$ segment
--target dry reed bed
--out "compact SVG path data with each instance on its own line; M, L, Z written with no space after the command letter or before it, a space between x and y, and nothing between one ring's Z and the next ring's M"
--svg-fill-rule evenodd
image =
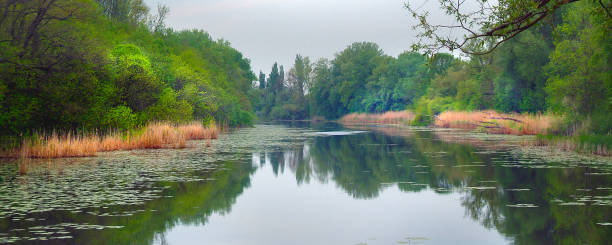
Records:
M463 112L453 111L446 111L437 116L434 125L438 127L451 128L476 129L478 128L485 129L488 133L522 135L534 135L547 133L548 131L558 119L552 116L538 114L534 115L526 114L508 114L500 113L490 110L484 111Z
M380 114L357 113L353 113L343 116L338 122L345 123L355 124L372 123L397 124L409 124L415 118L415 114L410 111L407 110L403 111L390 111Z
M24 142L19 150L4 154L3 155L14 157L31 158L50 158L95 156L97 152L102 152L122 150L143 149L176 148L184 148L187 144L187 140L216 139L220 130L215 126L204 127L201 123L196 122L184 125L174 125L167 123L152 123L148 125L138 134L127 133L125 136L118 132L112 132L103 136L99 136L95 134L77 135L70 133L63 135L57 133L45 134L34 141Z

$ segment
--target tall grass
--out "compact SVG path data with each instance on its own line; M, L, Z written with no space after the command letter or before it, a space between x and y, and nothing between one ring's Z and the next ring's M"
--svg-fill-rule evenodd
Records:
M530 135L545 134L553 125L559 119L549 115L535 114L508 114L500 113L490 110L484 111L475 111L471 112L459 111L446 111L437 116L433 124L438 127L451 128L476 129L482 129L490 133L522 135Z
M46 158L79 157L95 156L99 152L139 149L180 148L186 147L188 140L216 139L218 135L219 130L217 126L204 127L201 123L196 122L183 125L176 125L158 122L159 123L152 123L141 129L132 132L122 133L116 131L112 131L103 135L99 135L95 133L83 134L68 133L63 135L55 132L48 134L40 134L39 136L24 141L19 149L14 149L1 154L2 156L28 158Z
M359 113L354 113L348 114L337 120L342 123L353 124L375 123L392 124L409 124L415 118L415 114L410 111L406 110L404 111L390 111L383 113L379 114Z

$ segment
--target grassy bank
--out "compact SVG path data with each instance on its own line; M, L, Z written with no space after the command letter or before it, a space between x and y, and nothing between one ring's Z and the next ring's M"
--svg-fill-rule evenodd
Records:
M95 133L80 134L70 133L63 134L55 133L43 133L31 138L25 140L19 148L5 151L0 155L4 157L41 158L80 157L94 156L99 152L139 149L180 148L187 147L187 140L210 139L216 139L220 130L215 126L204 127L201 123L194 122L189 124L175 125L168 123L151 123L140 129L129 131L125 133L115 132L110 132L103 135Z
M390 111L383 113L379 114L359 113L354 113L348 114L339 119L338 121L345 124L363 124L372 123L395 124L410 124L416 115L410 111L407 110L403 111Z

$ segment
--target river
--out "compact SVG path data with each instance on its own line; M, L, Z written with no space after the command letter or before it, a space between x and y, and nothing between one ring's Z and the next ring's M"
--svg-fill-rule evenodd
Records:
M468 133L457 130L382 126L348 128L335 124L316 124L301 123L292 125L260 125L223 134L207 148L206 142L193 141L191 147L183 149L142 150L102 153L98 157L45 160L9 161L0 164L0 243L29 244L605 244L612 236L612 164L609 159L570 157L552 154L538 154L517 150L526 137L507 137Z

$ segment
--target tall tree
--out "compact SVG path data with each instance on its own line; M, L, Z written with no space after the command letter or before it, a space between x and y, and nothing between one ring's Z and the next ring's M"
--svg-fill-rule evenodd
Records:
M276 94L276 92L280 90L280 86L283 86L280 82L280 77L278 68L278 64L275 62L273 66L270 74L268 77L267 88L271 93L272 94Z
M261 71L260 70L259 77L259 89L265 89L266 85L266 75Z
M281 65L279 71L279 78L277 91L279 91L283 88L285 81L285 74L283 65Z

